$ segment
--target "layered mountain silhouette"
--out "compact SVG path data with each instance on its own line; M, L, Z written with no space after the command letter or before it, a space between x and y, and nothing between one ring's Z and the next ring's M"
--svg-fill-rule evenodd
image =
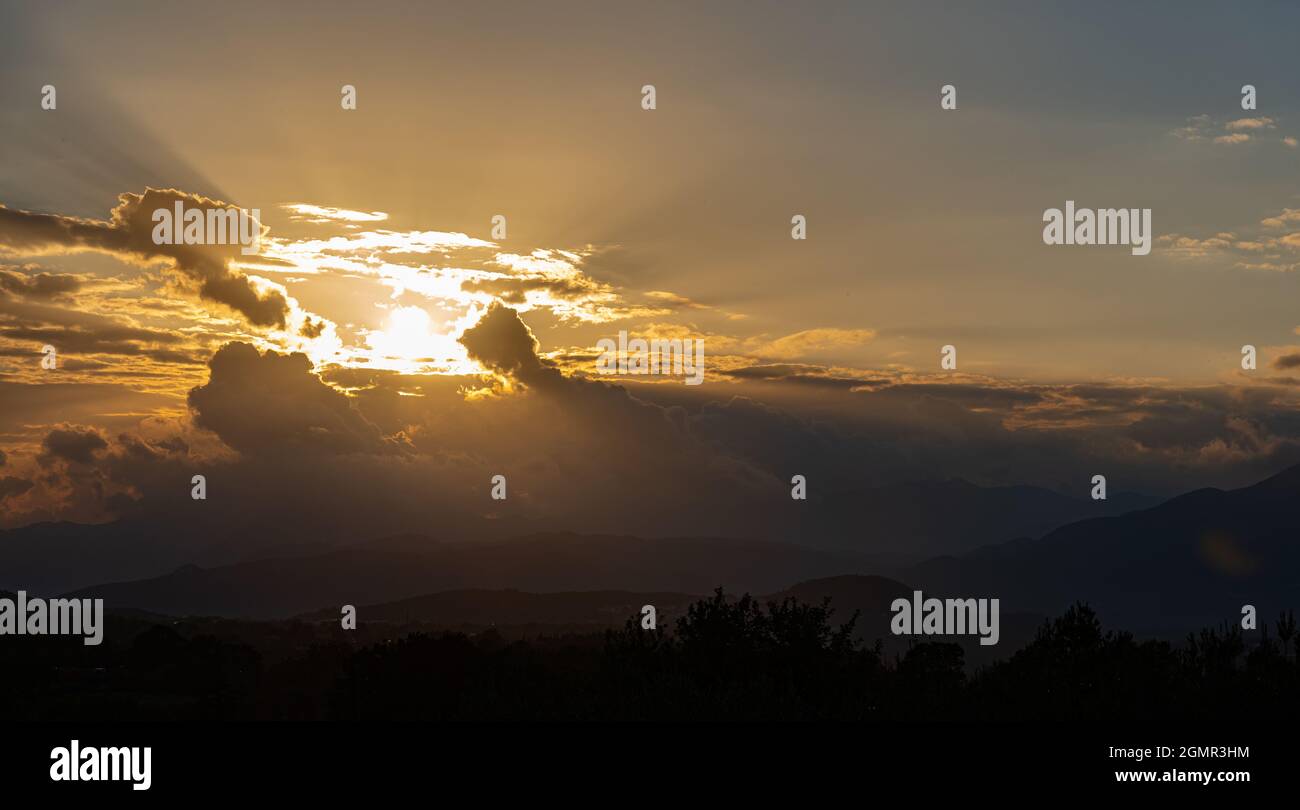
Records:
M1003 615L1057 615L1076 600L1091 603L1108 625L1151 634L1179 634L1194 628L1236 620L1244 604L1254 605L1265 620L1300 600L1300 466L1236 491L1200 490L1124 515L1090 518L1056 528L1037 539L1022 538L903 566L893 556L819 550L773 542L710 538L647 539L629 536L544 533L502 541L447 541L407 534L346 548L208 567L184 566L166 575L81 588L74 595L104 597L111 608L130 608L166 614L282 618L345 604L377 606L426 616L419 601L393 606L395 601L421 598L463 616L473 614L472 600L444 595L449 591L591 592L595 590L699 596L721 585L730 593L796 595L807 601L829 594L843 619L862 606L875 622L884 618L890 600L917 587L930 597L999 597ZM559 608L563 601L519 596L489 599L511 621L537 609L539 616L599 614L591 604ZM864 507L858 518L876 534L876 517ZM939 491L988 492L962 484L946 484ZM883 575L894 581L887 586L869 577L848 577L844 574ZM863 637L882 637L879 627L863 627ZM929 510L943 510L942 499Z
M361 605L425 595L439 591L473 589L517 589L543 592L589 591L593 588L704 594L721 585L729 591L773 592L796 580L870 569L879 564L868 556L814 550L770 542L705 538L646 539L621 535L537 534L502 542L442 542L422 536L400 536L324 553L268 559L209 568L185 566L161 577L93 586L75 591L75 595L105 598L107 605L145 609L173 615L213 615L256 618L284 618L332 605Z
M1253 486L1236 490L1200 489L1153 507L1121 516L1085 520L1056 529L1038 540L1019 540L987 547L963 556L936 559L907 569L902 576L926 590L998 597L1022 610L1056 614L1078 599L1090 603L1105 622L1141 633L1168 634L1239 619L1243 605L1254 605L1262 619L1274 619L1278 610L1300 607L1300 469L1298 465Z
M757 505L741 522L747 526L764 526L769 535L806 548L839 549L859 556L871 565L798 569L809 576L863 571L882 572L942 554L957 554L1017 537L1035 537L1080 518L1115 514L1152 505L1159 499L1138 495L1114 494L1108 502L1077 499L1034 486L982 487L961 480L899 484L837 493L805 502ZM305 557L346 548L359 537L344 543L318 527L294 523L292 531L251 523L226 509L197 522L184 509L159 520L134 519L107 524L43 523L0 532L0 587L52 594L103 583L157 577L189 564L210 568L277 557ZM502 543L537 530L506 521L482 521L437 527L437 538L487 544ZM436 540L422 535L406 545L408 550L425 551ZM789 575L764 580L767 587L783 587L793 580ZM587 587L619 587L615 582L593 581ZM448 587L479 587L477 582L455 582ZM522 582L506 582L501 587L523 587ZM627 587L651 587L633 580ZM715 585L737 579L719 579Z
M250 556L252 548L231 541L228 533L207 524L182 528L141 519L103 524L80 524L68 522L45 522L0 532L0 587L44 594L52 594L107 581L140 579L194 563L231 562ZM317 545L308 539L275 537L261 539L256 546L257 558L303 553Z
M811 516L824 545L910 555L916 560L942 554L956 554L1019 537L1037 537L1066 524L1091 517L1112 516L1160 504L1161 498L1128 492L1112 493L1105 501L1071 497L1051 490L1032 486L981 487L961 479L943 481L914 482L841 492L828 496Z

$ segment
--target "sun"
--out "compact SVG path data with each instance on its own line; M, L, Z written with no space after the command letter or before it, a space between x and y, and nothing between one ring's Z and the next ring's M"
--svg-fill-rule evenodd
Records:
M417 306L403 306L392 310L383 329L367 334L367 340L372 349L381 355L392 359L415 360L422 358L431 358L436 354L434 345L438 337L434 332L432 319L426 310Z
M429 341L433 336L431 316L422 308L413 306L396 308L390 315L385 333L400 356L414 358L426 354Z
M451 365L458 365L465 357L464 349L453 336L442 332L426 310L417 306L402 306L391 310L383 329L369 332L365 338L369 348L370 367L384 368L409 373L446 373Z

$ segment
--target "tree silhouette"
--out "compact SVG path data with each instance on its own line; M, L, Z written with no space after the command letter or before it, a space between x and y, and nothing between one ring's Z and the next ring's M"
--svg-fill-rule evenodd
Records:
M1290 609L1282 612L1279 617L1277 624L1277 630L1278 636L1283 644L1283 654L1285 654L1290 643L1296 632L1296 621L1293 613Z
M419 625L362 628L341 634L335 624L180 620L161 625L144 618L119 617L100 647L86 647L78 638L25 636L0 643L0 707L10 719L151 720L335 719L428 720L733 720L756 719L951 720L1187 720L1262 715L1290 720L1300 717L1300 680L1295 621L1290 610L1249 642L1233 623L1192 633L1180 646L1105 629L1093 609L1079 603L1044 624L1026 647L991 665L971 668L958 644L930 641L911 644L900 658L887 665L879 641L867 648L855 637L857 615L837 625L831 603L809 604L792 599L762 604L750 596L729 597L721 590L690 605L678 619L645 631L635 615L620 630L521 636L497 630L476 634L423 631Z

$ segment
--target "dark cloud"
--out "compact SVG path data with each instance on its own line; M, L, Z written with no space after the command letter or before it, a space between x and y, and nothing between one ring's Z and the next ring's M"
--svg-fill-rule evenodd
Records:
M887 380L862 379L837 375L820 366L801 364L761 364L734 369L722 370L723 375L736 379L762 381L775 381L812 387L820 387L840 389L852 389L862 387L876 387L889 384Z
M51 430L42 441L43 455L47 458L61 459L82 464L92 464L95 460L95 454L108 448L105 438L96 429L88 427L70 426Z
M1165 495L1203 486L1245 486L1300 461L1300 400L1292 390L1269 386L1209 386L1183 388L1142 385L1021 385L1003 381L944 383L895 383L838 389L827 386L811 397L796 367L761 373L731 386L740 397L726 402L716 402L718 389L700 391L681 386L636 386L636 397L690 413L691 433L726 456L743 458L774 476L785 470L813 470L822 487L849 487L958 477L988 485L1033 484L1087 496L1083 483L1100 471L1119 487Z
M301 353L282 355L271 351L261 354L248 343L230 343L219 349L209 362L209 382L193 389L187 398L197 424L216 433L226 444L244 454L263 455L298 450L338 453L393 450L392 443L385 441L378 428L354 408L348 397L322 383L312 370L310 360Z
M0 477L0 502L10 497L21 495L27 492L34 486L32 482L27 480L16 477L9 476L7 477Z
M144 261L160 258L172 259L174 268L195 284L200 297L229 306L258 327L284 326L288 308L287 300L277 291L259 292L247 277L231 269L228 263L241 256L238 245L160 245L154 243L152 213L159 208L172 209L175 202L182 202L187 209L224 210L236 208L230 204L177 190L148 188L143 194L122 193L108 220L92 220L53 214L44 214L11 209L0 205L0 246L14 253L29 255L82 251L97 251Z
M1300 367L1300 353L1291 353L1277 357L1273 363L1274 367L1280 369L1287 369Z
M111 325L95 327L34 326L28 325L2 325L0 329L0 337L40 345L49 344L64 352L136 355L145 353L147 344L175 344L185 341L185 336L176 332L141 328L123 325Z
M8 267L0 267L0 291L29 298L42 299L53 299L76 291L82 287L82 280L77 276L69 274L61 274L38 271L36 267L28 265L20 268Z
M786 379L822 371L822 367L804 364L761 364L723 371L723 373L729 376L740 379L752 379L771 380Z
M1152 409L1160 412L1149 415L1145 415L1122 430L1124 435L1131 438L1144 448L1154 450L1181 449L1197 449L1232 435L1228 425L1229 415L1224 412L1201 407L1191 403L1171 407L1157 407Z
M515 310L494 301L478 323L466 330L460 339L470 357L490 369L518 379L526 384L541 382L542 376L559 375L558 370L544 364L537 353L539 343L529 328L524 324Z
M915 394L919 396L934 396L950 402L958 402L975 408L1004 408L1038 403L1044 399L1045 391L1038 387L1027 387L994 384L990 382L980 383L932 383L918 382L890 386L890 390L898 395Z

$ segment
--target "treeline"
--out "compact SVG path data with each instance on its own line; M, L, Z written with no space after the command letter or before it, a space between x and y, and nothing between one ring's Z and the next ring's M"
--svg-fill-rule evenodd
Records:
M318 639L302 626L246 622L239 633L187 635L176 627L118 619L101 647L83 647L78 639L6 638L0 641L0 714L11 720L712 720L752 719L906 721L1228 719L1300 717L1300 671L1295 619L1288 613L1247 641L1235 627L1202 630L1177 646L1104 630L1090 608L1079 604L1043 626L1033 641L1008 659L968 675L960 646L919 642L895 658L855 640L855 617L836 625L830 604L770 603L727 598L720 592L691 606L670 631L641 629L638 616L619 631L507 641L498 634L416 633L370 643Z

